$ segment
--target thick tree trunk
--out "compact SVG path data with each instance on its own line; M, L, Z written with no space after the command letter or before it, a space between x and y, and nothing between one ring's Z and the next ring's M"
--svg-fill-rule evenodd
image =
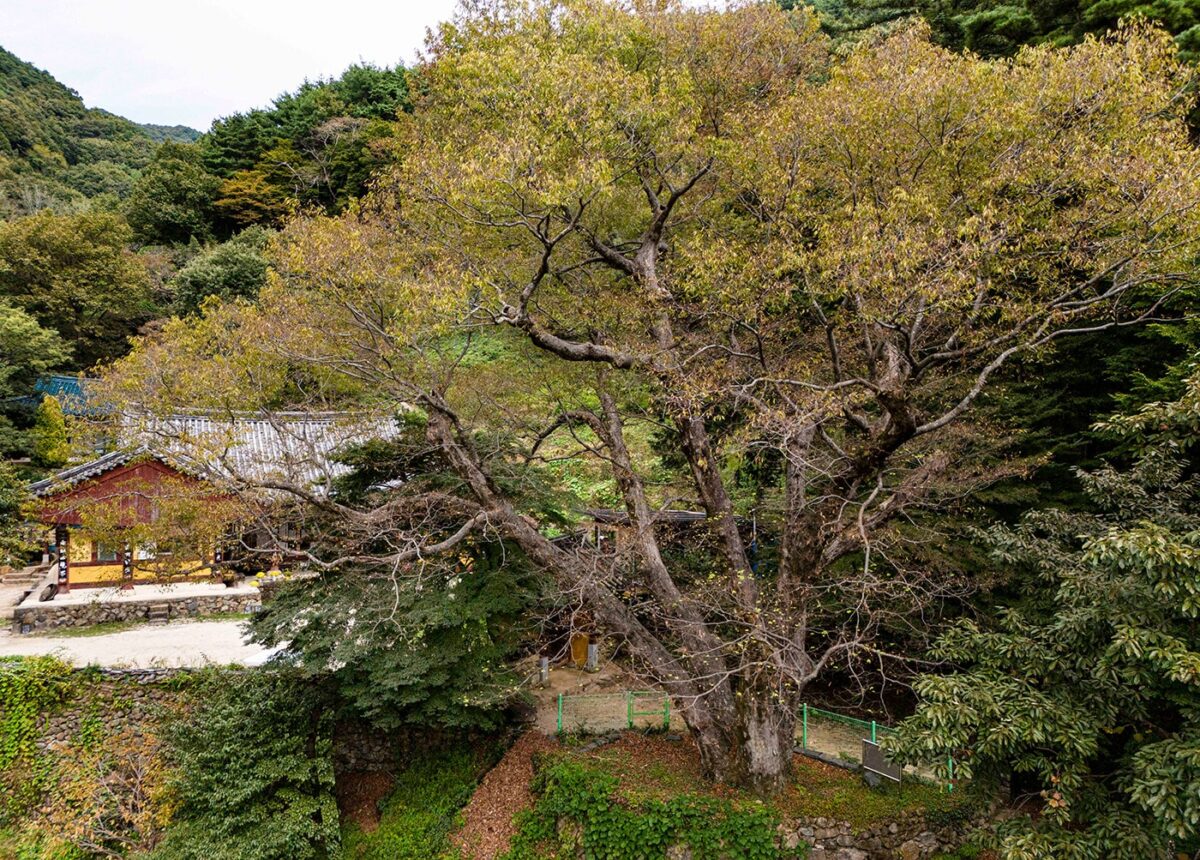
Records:
M683 717L698 746L707 777L769 796L786 788L791 771L795 724L787 696L754 670L727 676L728 667L720 656L720 641L679 591L659 552L653 529L653 516L625 449L615 405L607 395L603 398L609 425L597 427L618 462L616 472L635 524L646 580L688 653L676 654L598 579L588 580L579 593L592 611L664 682L668 691L681 700ZM440 413L433 403L427 432L431 441L442 448L506 536L518 542L531 560L571 582L578 575L576 559L557 547L512 508L494 486L471 449L458 438L448 410ZM756 584L748 574L748 563L735 568L737 590L741 607L753 610ZM727 535L730 553L745 559L736 529ZM771 656L760 654L758 660L748 660L747 666L771 665ZM728 515L728 500L713 506Z
M790 781L795 743L795 719L790 709L769 691L747 691L738 697L738 706L729 713L715 714L705 708L683 708L683 715L699 751L704 772L710 779L750 790L762 796L771 796L784 790Z
M785 789L790 779L795 742L795 720L790 710L772 698L769 693L742 697L738 725L741 747L739 751L743 774L742 784L761 795L774 795Z

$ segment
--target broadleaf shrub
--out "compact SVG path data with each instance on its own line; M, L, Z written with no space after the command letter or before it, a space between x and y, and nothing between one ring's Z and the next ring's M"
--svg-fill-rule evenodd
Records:
M325 686L288 672L258 671L243 673L216 673L198 682L195 689L197 706L187 717L168 725L165 732L169 757L177 770L174 781L179 807L163 845L154 855L155 860L321 860L338 856L339 832L332 760L332 711Z

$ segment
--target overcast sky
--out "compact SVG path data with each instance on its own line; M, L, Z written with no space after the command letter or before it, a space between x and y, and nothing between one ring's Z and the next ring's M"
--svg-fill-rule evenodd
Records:
M422 45L426 28L450 16L456 0L207 0L0 0L0 46L50 73L62 83L78 91L89 107L100 107L138 122L188 125L203 132L216 117L268 104L276 95L296 88L304 79L335 75L359 60L382 65L411 62Z

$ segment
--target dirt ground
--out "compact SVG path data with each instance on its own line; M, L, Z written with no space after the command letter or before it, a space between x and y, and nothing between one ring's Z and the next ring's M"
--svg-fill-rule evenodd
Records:
M380 822L380 803L390 792L395 782L394 778L391 774L382 772L339 773L335 786L335 793L341 820L353 822L365 833L370 833L376 830Z
M558 744L536 729L520 737L494 768L487 773L462 813L464 825L452 836L453 844L472 860L491 860L506 851L516 830L514 819L519 812L531 806L533 800L529 789L533 774L533 756L538 752L557 748Z
M864 738L869 739L869 733L848 725L831 720L817 719L810 717L807 735L807 748L847 761L861 762L861 743ZM802 740L799 726L797 732L797 741Z
M826 719L814 718L810 715L807 737L807 748L849 762L862 763L862 739L869 739L869 731ZM937 781L936 772L932 766L909 767L904 768L906 774L912 774L931 781ZM802 740L798 729L797 736L797 744ZM883 737L881 731L877 737Z
M530 691L536 700L537 713L536 726L543 734L552 735L557 732L557 700L559 695L597 697L570 701L586 703L589 709L596 709L595 720L588 724L588 728L599 731L626 727L626 707L622 692L638 685L636 680L617 665L610 663L601 667L598 672L590 673L568 666L551 667L548 687L533 686ZM567 726L569 730L578 726Z
M217 621L179 621L160 626L146 624L113 633L87 636L19 635L6 628L0 631L0 656L53 654L78 665L97 665L107 667L193 667L211 664L261 665L274 651L244 642L245 622L238 620Z

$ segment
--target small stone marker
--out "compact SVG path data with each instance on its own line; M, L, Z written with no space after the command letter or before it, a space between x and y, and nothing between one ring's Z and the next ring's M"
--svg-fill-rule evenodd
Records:
M587 658L589 639L588 635L584 633L572 633L570 640L570 650L572 662L577 669L582 669L585 665Z

